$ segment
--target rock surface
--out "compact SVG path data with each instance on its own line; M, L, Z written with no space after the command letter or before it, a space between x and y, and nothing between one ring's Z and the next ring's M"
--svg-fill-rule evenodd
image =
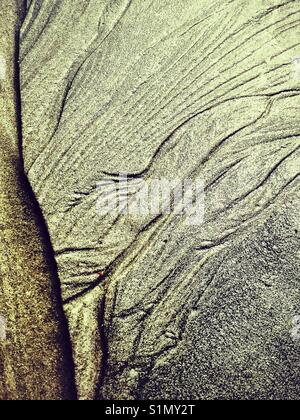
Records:
M81 399L183 399L297 399L300 392L300 343L291 336L293 318L300 314L299 261L299 215L300 75L296 65L300 52L300 1L268 0L209 1L205 0L33 0L28 3L27 15L21 31L21 86L23 117L23 151L26 171L47 223L56 257L73 347L78 393ZM123 214L100 216L96 206L103 193L96 187L99 182L115 181L119 173L129 174L128 191L134 201L142 180L149 184L154 179L203 179L205 183L205 217L202 225L188 226L185 219L173 213L133 217Z
M0 12L0 52L1 58L0 103L0 276L0 400L42 400L71 399L75 398L71 357L68 340L68 332L65 326L54 259L39 208L24 176L22 160L20 153L20 119L17 66L18 33L23 11L21 1L2 0Z

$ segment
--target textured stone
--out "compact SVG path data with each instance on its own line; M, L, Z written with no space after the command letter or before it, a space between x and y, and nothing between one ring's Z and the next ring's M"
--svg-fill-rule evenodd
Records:
M141 398L266 399L295 399L299 396L300 346L291 337L292 320L300 311L299 268L299 197L300 81L295 70L296 57L300 56L299 2L279 0L202 1L198 0L64 0L32 0L29 6L21 35L21 80L25 169L48 226L57 261L74 352L79 398L134 399ZM173 214L135 218L124 215L100 217L95 208L101 192L95 187L99 181L116 179L119 173L128 173L133 201L141 179L148 183L160 177L205 180L206 208L204 224L188 228L183 218Z
M17 62L18 46L18 33L23 11L21 2L10 0L3 0L1 4L0 17L0 54L6 66L0 85L0 240L0 326L2 333L0 339L0 400L34 400L67 399L75 398L71 357L66 326L64 320L54 259L39 208L24 175L20 147L20 116Z

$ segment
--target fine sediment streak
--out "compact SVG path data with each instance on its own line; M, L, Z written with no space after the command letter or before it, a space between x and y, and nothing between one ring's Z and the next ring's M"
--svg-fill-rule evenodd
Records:
M60 290L52 251L47 231L38 205L24 173L21 148L21 115L18 68L19 32L22 18L25 12L23 2L12 0L2 0L0 14L0 50L5 68L1 73L0 88L0 215L0 313L1 317L0 354L0 400L38 400L75 399L75 392L70 344L61 304Z
M300 303L299 274L299 203L300 93L299 62L300 51L299 2L284 0L185 0L64 0L42 1L29 1L21 31L20 54L24 167L31 187L47 224L54 251L73 350L78 397L82 399L294 399L299 398L300 350L297 331ZM114 215L96 212L101 192L97 187L99 180L111 182L126 172L129 182L119 187L135 201L141 184L150 186L158 179L204 180L205 212L202 223L188 226L185 217L171 212L137 214L133 218L118 209ZM13 165L7 165L8 170L1 175L7 184ZM107 191L112 198L117 191Z

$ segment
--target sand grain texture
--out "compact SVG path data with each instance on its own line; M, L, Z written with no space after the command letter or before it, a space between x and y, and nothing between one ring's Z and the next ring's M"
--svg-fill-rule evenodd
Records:
M21 2L10 0L2 0L0 14L0 57L6 60L6 72L0 83L0 227L0 316L7 323L6 338L2 334L0 342L0 400L51 400L75 398L74 384L68 335L62 310L58 280L52 251L39 207L24 175L20 149L21 134L17 59L18 53L18 33L24 11Z
M77 387L80 398L133 399L143 398L260 399L297 399L300 392L300 345L291 338L292 318L300 313L299 264L299 203L300 81L295 70L295 57L300 56L300 1L280 1L136 0L31 0L21 32L21 83L24 137L23 148L26 171L47 223L56 257L75 358ZM157 178L204 179L206 188L206 216L202 226L187 227L184 218L171 214L130 219L125 215L100 217L95 210L99 194L96 182L115 179L118 173L129 173L133 199L141 179L147 182ZM103 281L97 276L101 269L109 273Z

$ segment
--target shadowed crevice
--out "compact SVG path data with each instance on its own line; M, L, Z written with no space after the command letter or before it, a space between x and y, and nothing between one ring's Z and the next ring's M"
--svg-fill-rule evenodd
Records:
M61 289L58 276L58 272L50 237L42 212L24 169L23 147L22 140L22 111L20 85L19 53L20 43L20 29L26 15L26 0L18 1L19 23L15 33L14 88L15 95L16 117L15 123L17 128L19 153L19 164L16 170L20 188L24 193L25 198L29 206L30 210L34 215L35 223L38 228L39 240L42 246L44 252L43 256L48 270L51 281L51 292L50 299L56 311L59 322L59 335L58 339L63 353L62 357L64 366L63 379L65 392L64 393L65 399L72 400L77 400L77 393L75 383L74 364L72 354L71 342L67 323L63 308L63 304L61 296Z

